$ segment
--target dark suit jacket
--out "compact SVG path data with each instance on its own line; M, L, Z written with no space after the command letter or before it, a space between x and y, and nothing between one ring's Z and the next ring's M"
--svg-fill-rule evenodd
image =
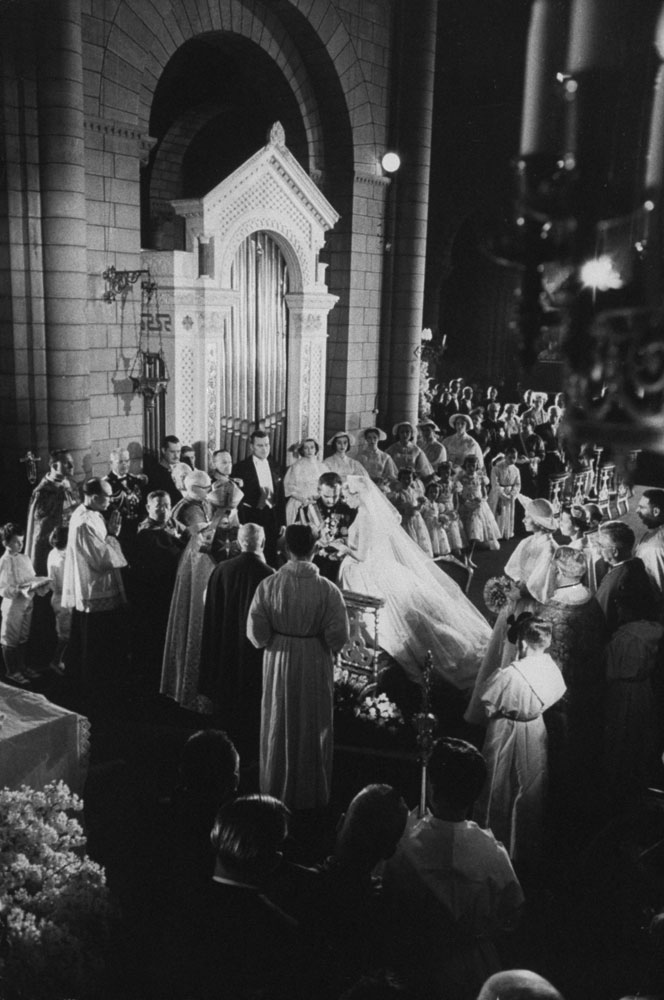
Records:
M258 507L261 489L252 455L235 464L232 471L232 478L242 479L244 496L238 507L238 516L241 523L255 523L261 525L264 529L266 537L265 554L267 562L273 567L278 568L277 542L280 528L285 522L285 505L282 478L277 468L268 457L274 488L274 496L270 506Z
M297 1000L326 994L317 990L314 957L303 944L298 925L256 890L212 881L202 897L199 911L188 914L186 919L197 932L192 942L194 960L189 984L197 1000L219 1000L223 997L246 1000L259 996L277 1000Z
M242 523L253 521L251 517L242 517L243 508L257 508L260 497L260 487L252 455L234 464L231 477L240 479L244 482L242 488L244 495L238 509L239 516ZM268 457L268 462L272 476L274 488L274 497L272 503L273 509L277 510L283 506L283 489L282 478L276 465Z
M162 490L169 494L173 507L177 503L182 500L182 493L178 490L168 469L163 466L160 462L152 460L146 466L146 471L148 478L147 492L151 492L157 490Z
M617 596L618 590L621 586L652 597L652 587L649 576L641 559L637 557L633 557L609 569L602 581L595 596L605 616L609 633L613 633L619 625L617 603Z

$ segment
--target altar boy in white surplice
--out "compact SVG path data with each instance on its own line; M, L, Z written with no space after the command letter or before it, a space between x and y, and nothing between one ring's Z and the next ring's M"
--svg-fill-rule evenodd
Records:
M551 643L552 625L526 611L513 626L517 647L517 659L493 673L480 697L489 722L482 752L488 766L488 779L477 806L476 815L480 825L490 828L498 840L504 843L514 863L530 872L535 868L540 857L547 778L547 734L543 713L564 695L566 688L561 672L547 650Z

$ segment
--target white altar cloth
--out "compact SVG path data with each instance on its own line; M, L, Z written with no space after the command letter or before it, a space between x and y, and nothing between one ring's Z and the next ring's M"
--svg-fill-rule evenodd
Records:
M0 788L5 787L15 790L24 784L37 789L52 781L63 780L76 794L82 794L88 767L90 725L87 718L49 702L43 695L23 691L0 682Z

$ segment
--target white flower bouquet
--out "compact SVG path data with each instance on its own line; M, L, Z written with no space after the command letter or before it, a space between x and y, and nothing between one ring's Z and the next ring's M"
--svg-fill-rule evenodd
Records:
M40 791L23 786L19 791L0 789L0 995L6 1000L54 1000L75 996L79 1000L99 996L109 945L112 909L103 869L83 853L86 840L79 822L69 813L80 811L84 803L62 782L53 782Z
M398 706L389 699L384 692L379 694L366 696L355 706L354 713L356 717L371 722L380 727L395 730L404 725L404 718Z

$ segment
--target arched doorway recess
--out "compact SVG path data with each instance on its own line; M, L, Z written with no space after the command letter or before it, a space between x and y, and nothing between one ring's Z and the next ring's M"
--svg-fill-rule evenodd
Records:
M271 130L267 145L202 198L173 201L174 210L185 219L187 251L142 251L142 262L159 284L159 296L174 319L170 330L164 331L163 345L173 380L167 399L166 425L182 439L195 442L201 452L227 447L235 458L246 455L250 431L260 422L271 432L278 457L284 456L286 447L307 434L320 439L324 428L324 399L328 313L338 299L326 290L324 265L317 259L326 235L340 217L287 148L283 130L277 122Z

